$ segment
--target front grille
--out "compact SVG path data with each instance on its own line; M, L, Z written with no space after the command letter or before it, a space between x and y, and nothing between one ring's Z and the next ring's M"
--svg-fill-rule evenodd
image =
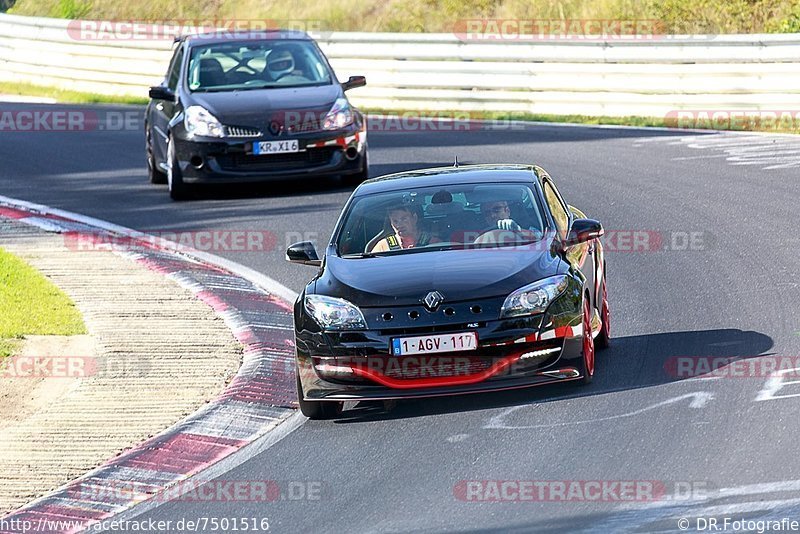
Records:
M323 147L321 148L310 148L305 151L293 153L260 155L242 154L230 154L218 156L217 160L221 168L226 170L255 171L268 171L294 169L319 166L329 163L337 147Z
M486 326L486 321L479 321L476 326L472 323L445 324L439 325L430 325L418 327L382 329L379 332L381 336L395 337L402 336L422 334L456 332L474 330L477 328L482 328Z
M383 373L387 377L406 380L426 378L461 377L478 374L490 368L493 363L492 358L483 358L472 356L462 356L452 355L447 357L383 358L385 367Z
M249 127L233 126L227 126L227 133L228 137L260 137L263 133L258 129Z

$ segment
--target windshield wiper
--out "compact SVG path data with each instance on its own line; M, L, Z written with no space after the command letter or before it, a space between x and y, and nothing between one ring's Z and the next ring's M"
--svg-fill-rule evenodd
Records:
M341 258L346 259L356 259L373 258L378 257L378 253L361 253L359 254L350 254L342 255Z

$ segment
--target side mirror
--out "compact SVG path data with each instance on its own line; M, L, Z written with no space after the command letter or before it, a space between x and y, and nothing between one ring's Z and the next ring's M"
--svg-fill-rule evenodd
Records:
M367 82L365 76L352 76L345 82L341 83L341 86L344 92L351 89L365 86Z
M600 237L604 234L604 230L600 222L592 219L583 218L574 220L565 244L566 247L571 246L586 242Z
M286 250L286 258L289 262L320 267L322 262L319 258L313 243L309 241L306 241L293 244Z
M174 101L175 93L170 89L164 86L152 86L149 90L149 98L156 100L165 100Z

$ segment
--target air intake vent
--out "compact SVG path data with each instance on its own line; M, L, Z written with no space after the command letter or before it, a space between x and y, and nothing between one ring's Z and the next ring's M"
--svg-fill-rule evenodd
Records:
M227 126L227 135L230 137L259 137L263 134L261 131L255 128L235 126Z

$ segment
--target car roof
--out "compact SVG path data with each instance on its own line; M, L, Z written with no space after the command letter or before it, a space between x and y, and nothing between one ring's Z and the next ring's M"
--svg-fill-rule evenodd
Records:
M236 42L286 40L300 40L311 41L312 39L306 32L297 30L277 29L237 31L223 30L198 34L189 34L180 36L176 41L186 41L190 46L229 42Z
M528 164L481 164L479 165L464 165L423 169L403 172L386 175L367 180L360 185L355 192L355 196L367 195L387 191L449 184L505 182L530 182L539 178L537 166Z

